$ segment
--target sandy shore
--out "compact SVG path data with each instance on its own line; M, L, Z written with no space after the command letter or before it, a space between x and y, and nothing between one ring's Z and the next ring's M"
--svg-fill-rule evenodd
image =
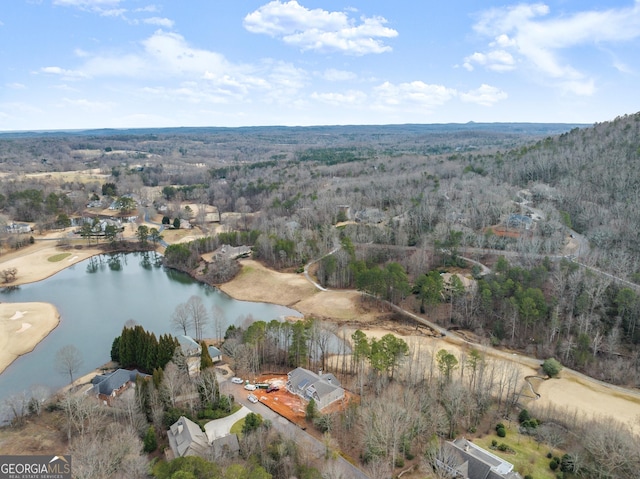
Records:
M58 325L60 319L58 311L53 305L46 303L0 303L0 373L18 357L31 351ZM38 241L34 244L19 250L6 253L0 257L0 269L17 268L17 279L8 285L0 284L0 286L17 286L43 280L77 263L94 255L102 253L98 248L88 248L63 250L57 247L56 239L49 241ZM59 261L52 261L48 260L63 253L69 254Z
M390 331L378 323L382 314L362 308L359 294L355 292L332 291L322 292L309 283L302 274L276 272L266 268L256 261L248 259L241 261L242 271L234 280L221 286L221 290L238 300L257 301L285 305L310 316L339 323L348 323L350 328L359 327L369 335L380 336ZM542 406L547 404L578 411L585 417L612 417L630 426L636 433L640 434L640 393L609 385L583 377L570 371L563 371L560 378L543 382L539 387L540 398L537 402ZM0 372L18 355L29 351L57 325L59 315L53 306L41 303L19 304L0 303ZM15 266L18 270L18 280L13 284L20 284L42 280L75 263L102 252L96 249L69 250L70 256L58 262L49 262L48 258L62 252L52 244L41 242L17 252L0 257L0 269ZM458 341L422 336L415 336L409 332L395 331L409 343L431 351L443 348L458 353L467 348ZM537 373L536 367L539 362L517 355L488 348L485 353L493 359L518 363L522 376ZM41 321L50 326L38 326ZM18 313L18 318L9 319ZM38 310L34 305L41 305Z
M59 323L59 313L51 303L33 303L0 303L0 373L19 356L33 350L37 344L45 338Z
M0 286L16 286L40 281L49 277L71 266L92 256L103 253L103 251L95 247L78 249L72 248L67 250L63 250L56 246L56 241L42 241L14 252L7 253L0 257L0 269L6 269L14 267L18 269L17 279L8 285L0 284ZM51 261L48 259L67 252L68 256L59 261Z

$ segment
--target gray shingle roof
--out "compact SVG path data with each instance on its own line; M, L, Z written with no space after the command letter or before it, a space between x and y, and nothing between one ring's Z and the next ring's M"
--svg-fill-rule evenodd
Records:
M175 424L171 426L168 432L168 437L170 446L176 457L180 457L192 455L204 455L209 447L208 439L206 435L197 424L182 415Z
M94 385L91 391L95 394L102 394L108 396L112 394L113 390L117 390L130 381L134 382L138 376L146 377L148 375L141 373L137 370L131 370L119 369L109 374L95 376L91 381Z
M288 374L287 389L291 392L299 395L306 399L317 395L316 399L320 402L319 406L324 407L336 399L330 396L337 390L341 390L341 393L336 396L343 396L344 392L340 386L340 382L331 374L318 375L306 369L299 367L292 371Z

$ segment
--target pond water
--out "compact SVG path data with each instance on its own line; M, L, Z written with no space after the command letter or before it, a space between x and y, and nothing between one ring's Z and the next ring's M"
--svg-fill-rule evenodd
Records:
M160 257L152 253L130 253L117 255L101 255L76 264L45 280L36 283L0 290L0 302L46 302L54 304L60 313L61 323L31 352L16 359L0 376L0 402L12 394L27 390L33 385L41 385L57 389L68 382L68 378L55 371L54 362L56 351L68 344L76 345L82 356L83 364L76 377L87 373L110 360L110 352L113 339L119 335L125 323L131 320L157 335L177 332L171 329L170 318L178 304L187 302L192 295L201 296L210 317L214 308L224 316L224 329L231 324L245 327L254 320L268 321L289 316L303 316L298 312L283 306L234 300L219 290L195 281L187 275L161 267ZM205 337L214 337L214 328L211 323Z

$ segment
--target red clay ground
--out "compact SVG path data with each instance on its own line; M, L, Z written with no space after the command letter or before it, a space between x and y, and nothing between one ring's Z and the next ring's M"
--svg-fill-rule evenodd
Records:
M306 420L306 408L308 403L298 396L290 393L284 388L287 380L287 375L262 375L258 378L260 383L267 383L278 386L280 390L269 393L262 389L256 390L254 393L262 403L278 414L304 429L310 424ZM319 412L326 413L331 413L340 411L343 408L352 400L357 400L357 396L346 390L344 400L335 402Z

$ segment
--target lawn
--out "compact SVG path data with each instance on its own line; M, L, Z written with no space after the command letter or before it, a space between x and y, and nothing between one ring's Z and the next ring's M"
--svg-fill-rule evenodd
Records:
M233 434L237 434L239 438L240 437L242 436L242 430L245 422L245 418L243 418L238 421L231 426L230 433Z
M48 258L48 261L51 262L58 262L63 260L71 255L71 253L59 253Z
M550 459L546 457L550 449L547 445L536 442L533 437L521 434L517 431L517 427L511 427L507 429L507 435L503 438L499 437L495 434L487 435L481 438L477 438L473 440L474 443L509 462L514 465L514 469L522 476L529 475L536 479L555 479L555 475L549 467ZM506 453L491 448L492 440L496 440L498 444L504 443L516 452L514 453ZM555 456L562 456L563 452L557 451L553 451Z

